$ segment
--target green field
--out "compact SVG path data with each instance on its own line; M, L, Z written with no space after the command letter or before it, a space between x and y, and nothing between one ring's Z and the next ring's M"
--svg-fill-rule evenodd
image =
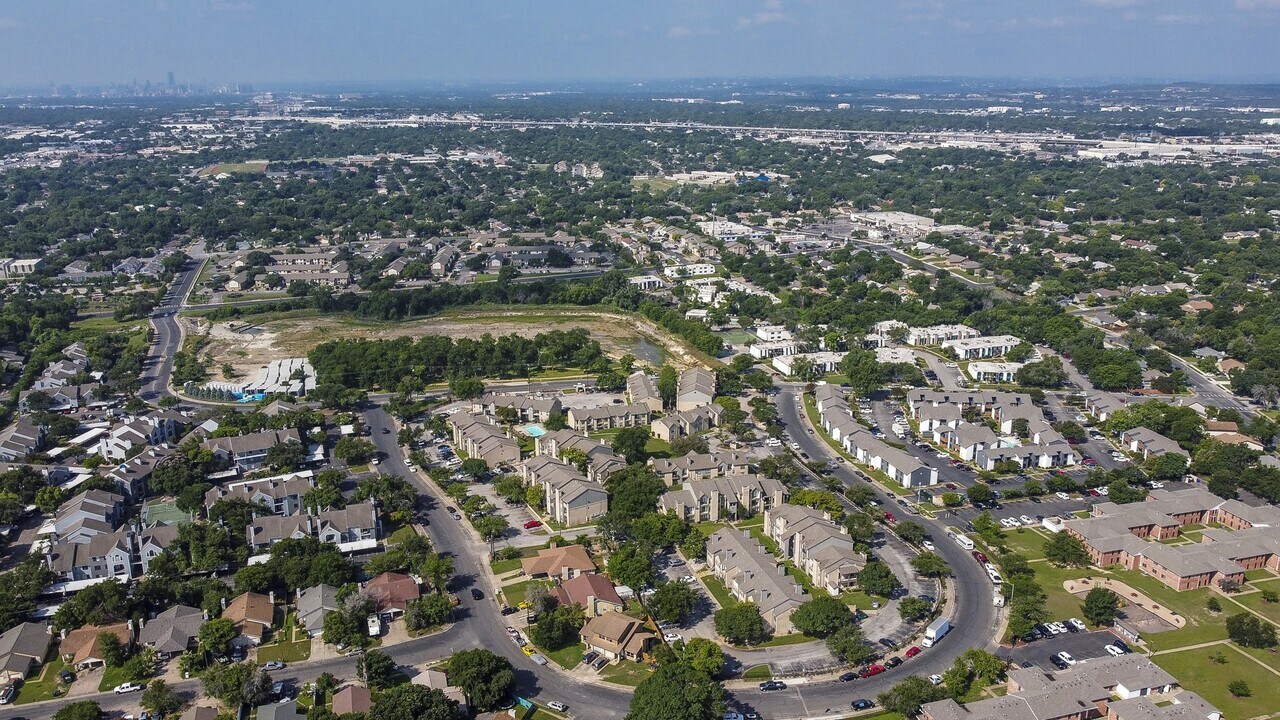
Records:
M755 681L768 680L772 678L770 665L764 664L753 666L747 669L742 675L742 680L753 680Z
M653 674L654 668L648 664L625 661L619 661L605 667L599 674L602 679L618 684L634 687Z
M1178 679L1183 687L1199 694L1223 712L1225 718L1251 718L1268 715L1280 708L1280 682L1243 654L1225 644L1153 656L1152 660ZM1225 688L1230 681L1244 676L1252 692L1251 697L1235 698ZM1209 657L1220 651L1228 657L1227 664L1215 664Z
M191 519L189 514L178 509L175 502L154 501L144 506L144 520L146 524L160 523L166 525L175 525L188 523Z
M1010 548L1030 560L1044 559L1043 545L1047 542L1047 537L1034 530L1028 529L1019 529L1005 533L1006 543Z
M736 601L722 582L710 574L699 577L718 604L722 607L728 607L737 603Z
M37 677L25 680L19 689L15 704L21 704L53 699L53 690L59 688L65 690L66 686L58 681L58 673L65 668L65 664L55 652L53 659L46 663Z

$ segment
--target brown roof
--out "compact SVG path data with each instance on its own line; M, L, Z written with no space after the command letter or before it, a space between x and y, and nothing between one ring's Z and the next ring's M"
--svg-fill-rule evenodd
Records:
M617 653L625 652L636 653L640 651L646 638L654 633L644 628L642 622L636 619L615 611L610 611L588 621L580 632L583 639L593 645Z
M102 633L111 633L116 635L123 646L128 647L132 640L131 631L127 622L106 626L85 626L72 631L62 640L59 652L64 656L72 656L72 664L78 664L91 660L103 660L99 638Z
M584 573L562 583L551 592L560 604L565 605L577 604L587 608L587 597L594 597L601 601L615 604L619 606L623 604L612 583L606 577L593 573Z
M1204 420L1205 430L1211 432L1237 432L1239 428L1237 423L1229 421L1211 420Z
M378 605L382 609L394 608L405 611L409 602L419 599L421 595L417 581L411 577L400 573L386 572L368 581L365 586L365 591Z
M250 592L246 592L232 600L222 613L222 617L232 620L243 631L243 624L251 622L268 628L273 624L274 614L274 606L269 596Z
M565 567L585 572L596 571L596 566L582 546L578 545L567 545L565 546L543 549L535 557L522 559L521 563L524 573L529 576L544 575L559 575Z
M366 713L371 709L371 695L369 690L359 686L351 685L335 693L332 698L332 711L338 715L342 715L353 712Z

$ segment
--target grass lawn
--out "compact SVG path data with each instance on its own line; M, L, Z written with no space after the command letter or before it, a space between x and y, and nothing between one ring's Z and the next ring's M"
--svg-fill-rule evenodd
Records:
M1268 603L1263 600L1261 592L1226 596L1231 600L1245 606L1253 610L1269 620L1273 623L1280 624L1280 603ZM1225 614L1232 614L1231 604L1224 599L1223 606Z
M572 669L581 663L584 655L584 645L578 643L566 647L556 651L550 651L540 648L539 651L544 655L561 666L566 669Z
M1053 619L1061 619L1069 617L1081 617L1082 600L1067 592L1062 585L1063 581L1089 576L1092 572L1087 568L1058 568L1046 563L1037 563L1031 566L1035 569L1036 579L1046 594L1046 608ZM1014 590L1015 595L1017 590L1015 581Z
M99 684L99 691L105 692L110 691L115 687L130 680L123 667L108 667L103 670L102 679Z
M1263 580L1276 579L1276 575L1266 568L1259 568L1257 569L1246 571L1245 576L1247 581L1254 582Z
M1276 671L1280 673L1280 653L1274 654L1264 649L1248 648L1232 645L1232 648L1238 652L1246 654L1252 657ZM1223 653L1233 660L1233 657L1230 652L1224 649ZM1242 675L1248 674L1241 672Z
M146 321L132 320L118 322L110 315L84 318L73 322L71 328L78 330L89 330L106 333L111 332L122 332L127 333L144 331L147 325Z
M727 526L725 523L708 521L708 522L693 523L693 527L702 531L705 535L709 536L719 530Z
M58 680L58 673L65 668L65 663L55 654L54 658L43 666L39 677L28 679L22 684L16 697L15 704L21 704L52 699L54 688L64 687Z
M750 647L757 648L778 647L799 644L814 641L815 638L799 633L774 636L770 640Z
M1182 686L1199 694L1222 711L1225 717L1238 718L1249 718L1273 713L1280 705L1280 682L1255 666L1253 662L1227 648L1216 646L1154 656L1152 660L1176 677ZM1238 699L1226 691L1226 685L1232 680L1243 676L1254 680L1250 685L1252 696ZM1229 661L1220 665L1210 661L1209 656L1217 652L1225 653Z
M406 524L391 533L387 540L387 544L391 545L398 544L418 535L415 529L411 524Z
M740 529L748 529L754 527L758 527L763 528L764 522L763 515L758 515L754 517L734 524L734 526Z
M496 575L500 575L520 569L522 558L513 558L504 560L495 560L491 562L491 569Z
M850 590L842 593L839 597L845 604L858 608L864 612L871 613L878 612L878 610L873 610L871 606L873 602L879 602L884 603L882 599L868 594L860 590Z
M1005 543L1013 550L1024 556L1029 560L1044 559L1043 545L1048 541L1045 536L1033 530L1027 529L1020 529L1005 533Z
M1215 616L1205 608L1208 598L1215 593L1207 588L1178 592L1171 590L1158 581L1134 571L1118 570L1109 574L1144 593L1154 601L1178 613L1188 621L1181 630L1146 635L1144 639L1153 650L1166 649L1219 640L1226 638L1225 621L1226 612Z
M654 668L646 663L638 663L627 661L622 661L606 666L599 674L601 678L607 681L627 686L634 687L654 673Z
M749 667L742 675L742 680L755 680L757 681L768 680L772 678L770 665L765 664Z
M644 450L652 456L660 458L666 458L670 457L671 451L671 447L669 443L656 437L650 437L646 443Z
M736 603L736 601L721 581L711 575L705 575L700 578L717 603L722 607L728 607Z
M551 584L545 581L528 580L504 586L501 591L508 605L517 606L525 600L529 586L535 583L541 584L549 587Z
M286 619L284 627L274 635L275 642L259 647L258 658L260 662L274 661L289 662L299 662L309 658L311 650L311 642L304 629L297 627L295 615L291 613Z

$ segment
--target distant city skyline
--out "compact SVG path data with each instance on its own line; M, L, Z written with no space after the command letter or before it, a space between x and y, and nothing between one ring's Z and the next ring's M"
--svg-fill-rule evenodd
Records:
M1122 80L1280 82L1280 54L1273 48L1280 26L1280 0L700 0L637 0L626 3L550 0L522 3L505 0L373 0L355 3L324 0L67 0L57 3L13 0L0 7L0 83L8 88L141 82L213 85L222 83L426 86L453 83L563 83L730 77L957 77L1081 82Z

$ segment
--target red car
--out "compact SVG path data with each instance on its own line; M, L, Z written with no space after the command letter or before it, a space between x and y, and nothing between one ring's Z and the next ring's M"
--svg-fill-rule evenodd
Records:
M896 522L897 518L893 514L889 512L885 512L883 518L888 522Z
M1087 489L1087 494L1094 497L1098 497L1100 496L1100 492L1098 490L1094 489L1089 489L1088 491Z
M988 558L984 553L980 551L975 550L971 553L975 560L981 563L988 563Z
M530 520L523 524L524 529L531 529L536 528L542 526L542 521L536 520Z
M922 652L921 648L917 646L913 646L904 653L907 658L913 658Z
M957 485L954 483L949 483L951 482L944 484L947 489L953 490L957 489Z
M860 676L863 678L871 677L885 672L885 667L881 665L873 664L861 671Z

